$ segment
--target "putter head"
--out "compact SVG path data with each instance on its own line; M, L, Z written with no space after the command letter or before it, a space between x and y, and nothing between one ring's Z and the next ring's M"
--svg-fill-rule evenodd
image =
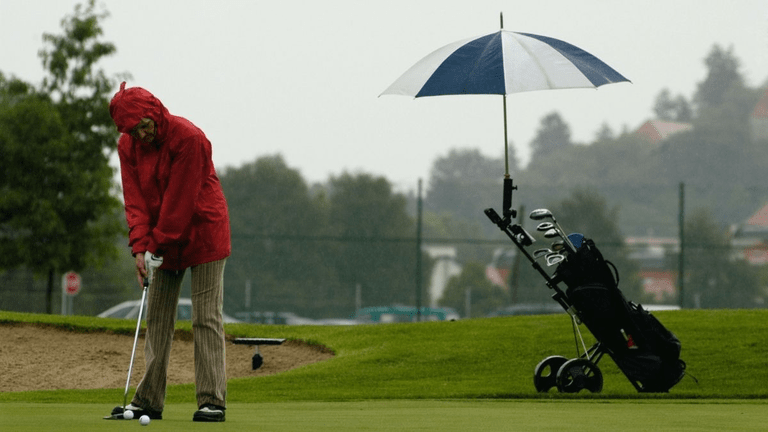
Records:
M124 407L120 406L118 406L113 409L111 414L108 416L103 417L103 419L110 420L126 420L123 415L124 411Z

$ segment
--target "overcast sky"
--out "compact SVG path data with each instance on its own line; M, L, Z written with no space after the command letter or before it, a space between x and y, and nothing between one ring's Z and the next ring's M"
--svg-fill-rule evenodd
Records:
M251 162L261 156L279 154L309 182L325 181L344 172L363 172L386 177L400 190L414 189L419 177L427 181L432 163L453 148L478 148L488 157L503 156L503 108L501 96L459 96L417 99L378 95L414 63L436 49L454 41L498 31L500 11L504 13L504 29L539 34L561 39L592 53L632 81L589 90L585 89L532 92L508 96L509 135L519 159L528 161L530 144L543 117L556 110L570 126L574 142L589 143L604 122L618 133L624 128L635 129L652 116L653 101L663 88L690 98L706 72L703 60L714 44L733 48L749 86L758 86L768 81L768 0L649 0L644 1L602 0L512 1L396 0L378 1L342 0L309 1L243 0L101 0L111 15L104 23L104 39L117 45L117 54L100 64L109 75L127 71L134 77L127 85L144 87L160 98L172 113L186 117L205 130L214 147L214 163L220 168ZM61 33L60 20L73 11L77 0L0 0L0 71L38 84L43 74L38 54L44 32Z

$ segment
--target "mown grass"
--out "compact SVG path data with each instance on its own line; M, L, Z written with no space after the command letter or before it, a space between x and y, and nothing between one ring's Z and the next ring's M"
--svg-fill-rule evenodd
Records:
M570 400L391 400L328 402L309 401L262 403L230 403L226 422L221 424L195 424L191 422L193 404L166 404L163 420L152 421L148 427L168 432L188 432L192 430L291 432L296 431L455 431L459 432L474 431L642 432L655 431L697 432L702 431L764 431L766 401L706 400L701 401L645 400L594 401ZM139 427L136 421L106 421L101 418L113 405L32 403L0 403L0 424L3 430L18 432L41 432L134 431Z
M275 326L240 324L226 325L227 334L245 337L277 337L302 340L325 346L337 354L333 359L272 376L228 380L228 402L235 403L309 401L352 401L386 399L648 399L764 399L768 394L768 346L764 343L768 328L768 310L688 310L654 313L660 320L682 340L682 357L688 365L688 372L699 380L685 378L667 394L639 394L607 356L599 364L606 380L601 394L580 393L575 395L536 392L532 383L533 368L542 358L555 354L573 357L575 353L574 339L569 318L565 314L421 323L351 326ZM133 334L135 321L0 312L0 322L22 322L56 326L82 332L105 331ZM71 390L0 393L0 402L54 402L103 403L122 395L123 388L102 390ZM169 386L167 403L194 403L194 389L191 385ZM189 323L179 325L189 330Z

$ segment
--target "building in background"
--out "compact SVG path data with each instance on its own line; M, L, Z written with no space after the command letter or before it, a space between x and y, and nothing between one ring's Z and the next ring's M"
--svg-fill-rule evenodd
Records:
M768 90L767 88L756 105L750 117L751 136L753 142L768 140Z
M648 120L639 127L634 133L644 138L653 143L658 143L666 140L669 136L692 129L693 125L689 123L685 123L657 120Z
M443 245L423 245L422 250L428 254L435 261L430 279L429 288L429 306L434 308L438 306L438 302L443 294L451 277L460 275L463 267L456 261L457 251L455 246Z

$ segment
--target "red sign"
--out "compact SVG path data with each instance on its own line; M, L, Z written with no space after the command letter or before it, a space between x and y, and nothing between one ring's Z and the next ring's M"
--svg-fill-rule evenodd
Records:
M74 272L70 271L64 275L65 291L67 295L74 296L78 294L80 290L81 286L81 279L80 275Z

